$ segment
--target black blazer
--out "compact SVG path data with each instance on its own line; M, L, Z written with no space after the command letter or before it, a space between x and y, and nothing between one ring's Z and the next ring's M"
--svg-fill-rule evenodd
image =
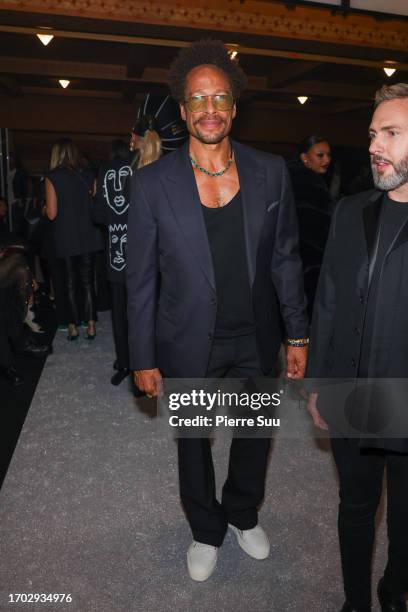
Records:
M371 278L377 249L382 202L382 191L371 190L342 199L334 212L320 276L313 312L307 376L314 379L348 379L352 381L358 377L364 325ZM408 394L408 384L403 387L384 380L408 379L408 283L404 281L408 267L408 222L402 226L387 252L382 268L376 303L368 368L368 378L383 379L385 384L378 382L374 394L368 394L360 389L354 396L358 402L348 401L348 408L336 404L338 410L353 410L355 423L357 416L363 430L367 428L373 415L370 411L378 397L388 397L382 403L381 425L376 444L370 444L394 450L408 450L408 440L404 440L404 430L408 439L408 412L405 407ZM323 417L336 428L339 422L333 407L334 396L329 397L330 391L309 380L309 388L320 388L319 409ZM394 431L397 435L395 440L386 439L387 432ZM404 391L405 397L402 404L399 400ZM391 406L391 394L395 401Z
M131 203L128 219L127 267L130 364L132 369L147 369L159 367L166 377L205 377L216 319L217 299L213 265L198 191L188 154L188 144L177 151L133 174ZM287 337L305 337L308 333L301 263L298 252L297 217L285 163L282 158L254 150L233 141L243 204L245 242L256 327L259 357L264 372L273 370L281 340L280 315L284 321Z

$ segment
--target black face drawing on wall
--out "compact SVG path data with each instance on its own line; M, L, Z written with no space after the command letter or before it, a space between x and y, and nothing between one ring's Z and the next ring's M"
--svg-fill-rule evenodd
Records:
M109 225L109 251L110 265L113 270L120 271L124 269L126 264L126 254L127 232L127 224L115 224L113 225Z
M108 205L119 215L125 213L129 206L128 195L129 190L125 189L126 180L132 173L130 166L125 165L118 169L110 168L105 174L103 182L103 195Z

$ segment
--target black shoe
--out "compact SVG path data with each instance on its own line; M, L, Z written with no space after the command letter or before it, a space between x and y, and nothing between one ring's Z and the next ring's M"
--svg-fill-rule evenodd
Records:
M73 323L69 323L68 326L68 333L67 340L70 341L77 341L79 337L79 333L78 330L77 325Z
M21 374L19 373L14 365L13 365L6 367L2 367L0 368L0 372L8 381L10 383L14 386L19 386L23 384L24 380Z
M130 373L129 369L125 368L123 369L118 369L111 379L111 384L115 386L118 386L129 374Z
M37 344L30 340L26 339L16 347L16 353L23 355L39 358L45 357L52 352L52 348L48 345Z
M381 612L407 612L407 606L406 601L402 593L398 594L395 594L390 591L385 583L384 578L381 578L378 585L377 592L381 608Z

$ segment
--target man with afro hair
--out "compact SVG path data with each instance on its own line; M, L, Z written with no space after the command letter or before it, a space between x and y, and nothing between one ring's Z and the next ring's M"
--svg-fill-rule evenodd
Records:
M132 180L132 199L128 223L128 297L130 360L136 385L150 397L160 394L162 378L257 378L275 376L277 356L282 341L281 318L287 343L287 377L303 378L306 363L308 325L303 287L302 265L299 258L296 212L285 164L282 158L251 149L230 139L229 135L236 112L236 103L246 83L245 75L221 41L203 40L180 51L170 68L170 88L189 132L188 143L177 151L134 173ZM193 541L187 552L187 565L191 579L205 581L215 569L218 551L228 527L234 532L242 549L256 560L269 556L270 545L266 534L258 524L258 507L263 498L270 438L236 438L232 439L227 480L223 486L221 501L217 500L211 449L208 438L180 437L178 443L180 490L181 498L193 535Z

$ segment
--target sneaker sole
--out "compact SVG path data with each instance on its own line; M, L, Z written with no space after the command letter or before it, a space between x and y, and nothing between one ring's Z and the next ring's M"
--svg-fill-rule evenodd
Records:
M235 533L237 541L242 550L252 558L256 559L257 560L264 560L268 558L270 554L270 546L268 549L267 553L262 554L254 554L252 550L247 547L243 541L239 533L240 530L234 526L230 524L229 523L229 528Z

